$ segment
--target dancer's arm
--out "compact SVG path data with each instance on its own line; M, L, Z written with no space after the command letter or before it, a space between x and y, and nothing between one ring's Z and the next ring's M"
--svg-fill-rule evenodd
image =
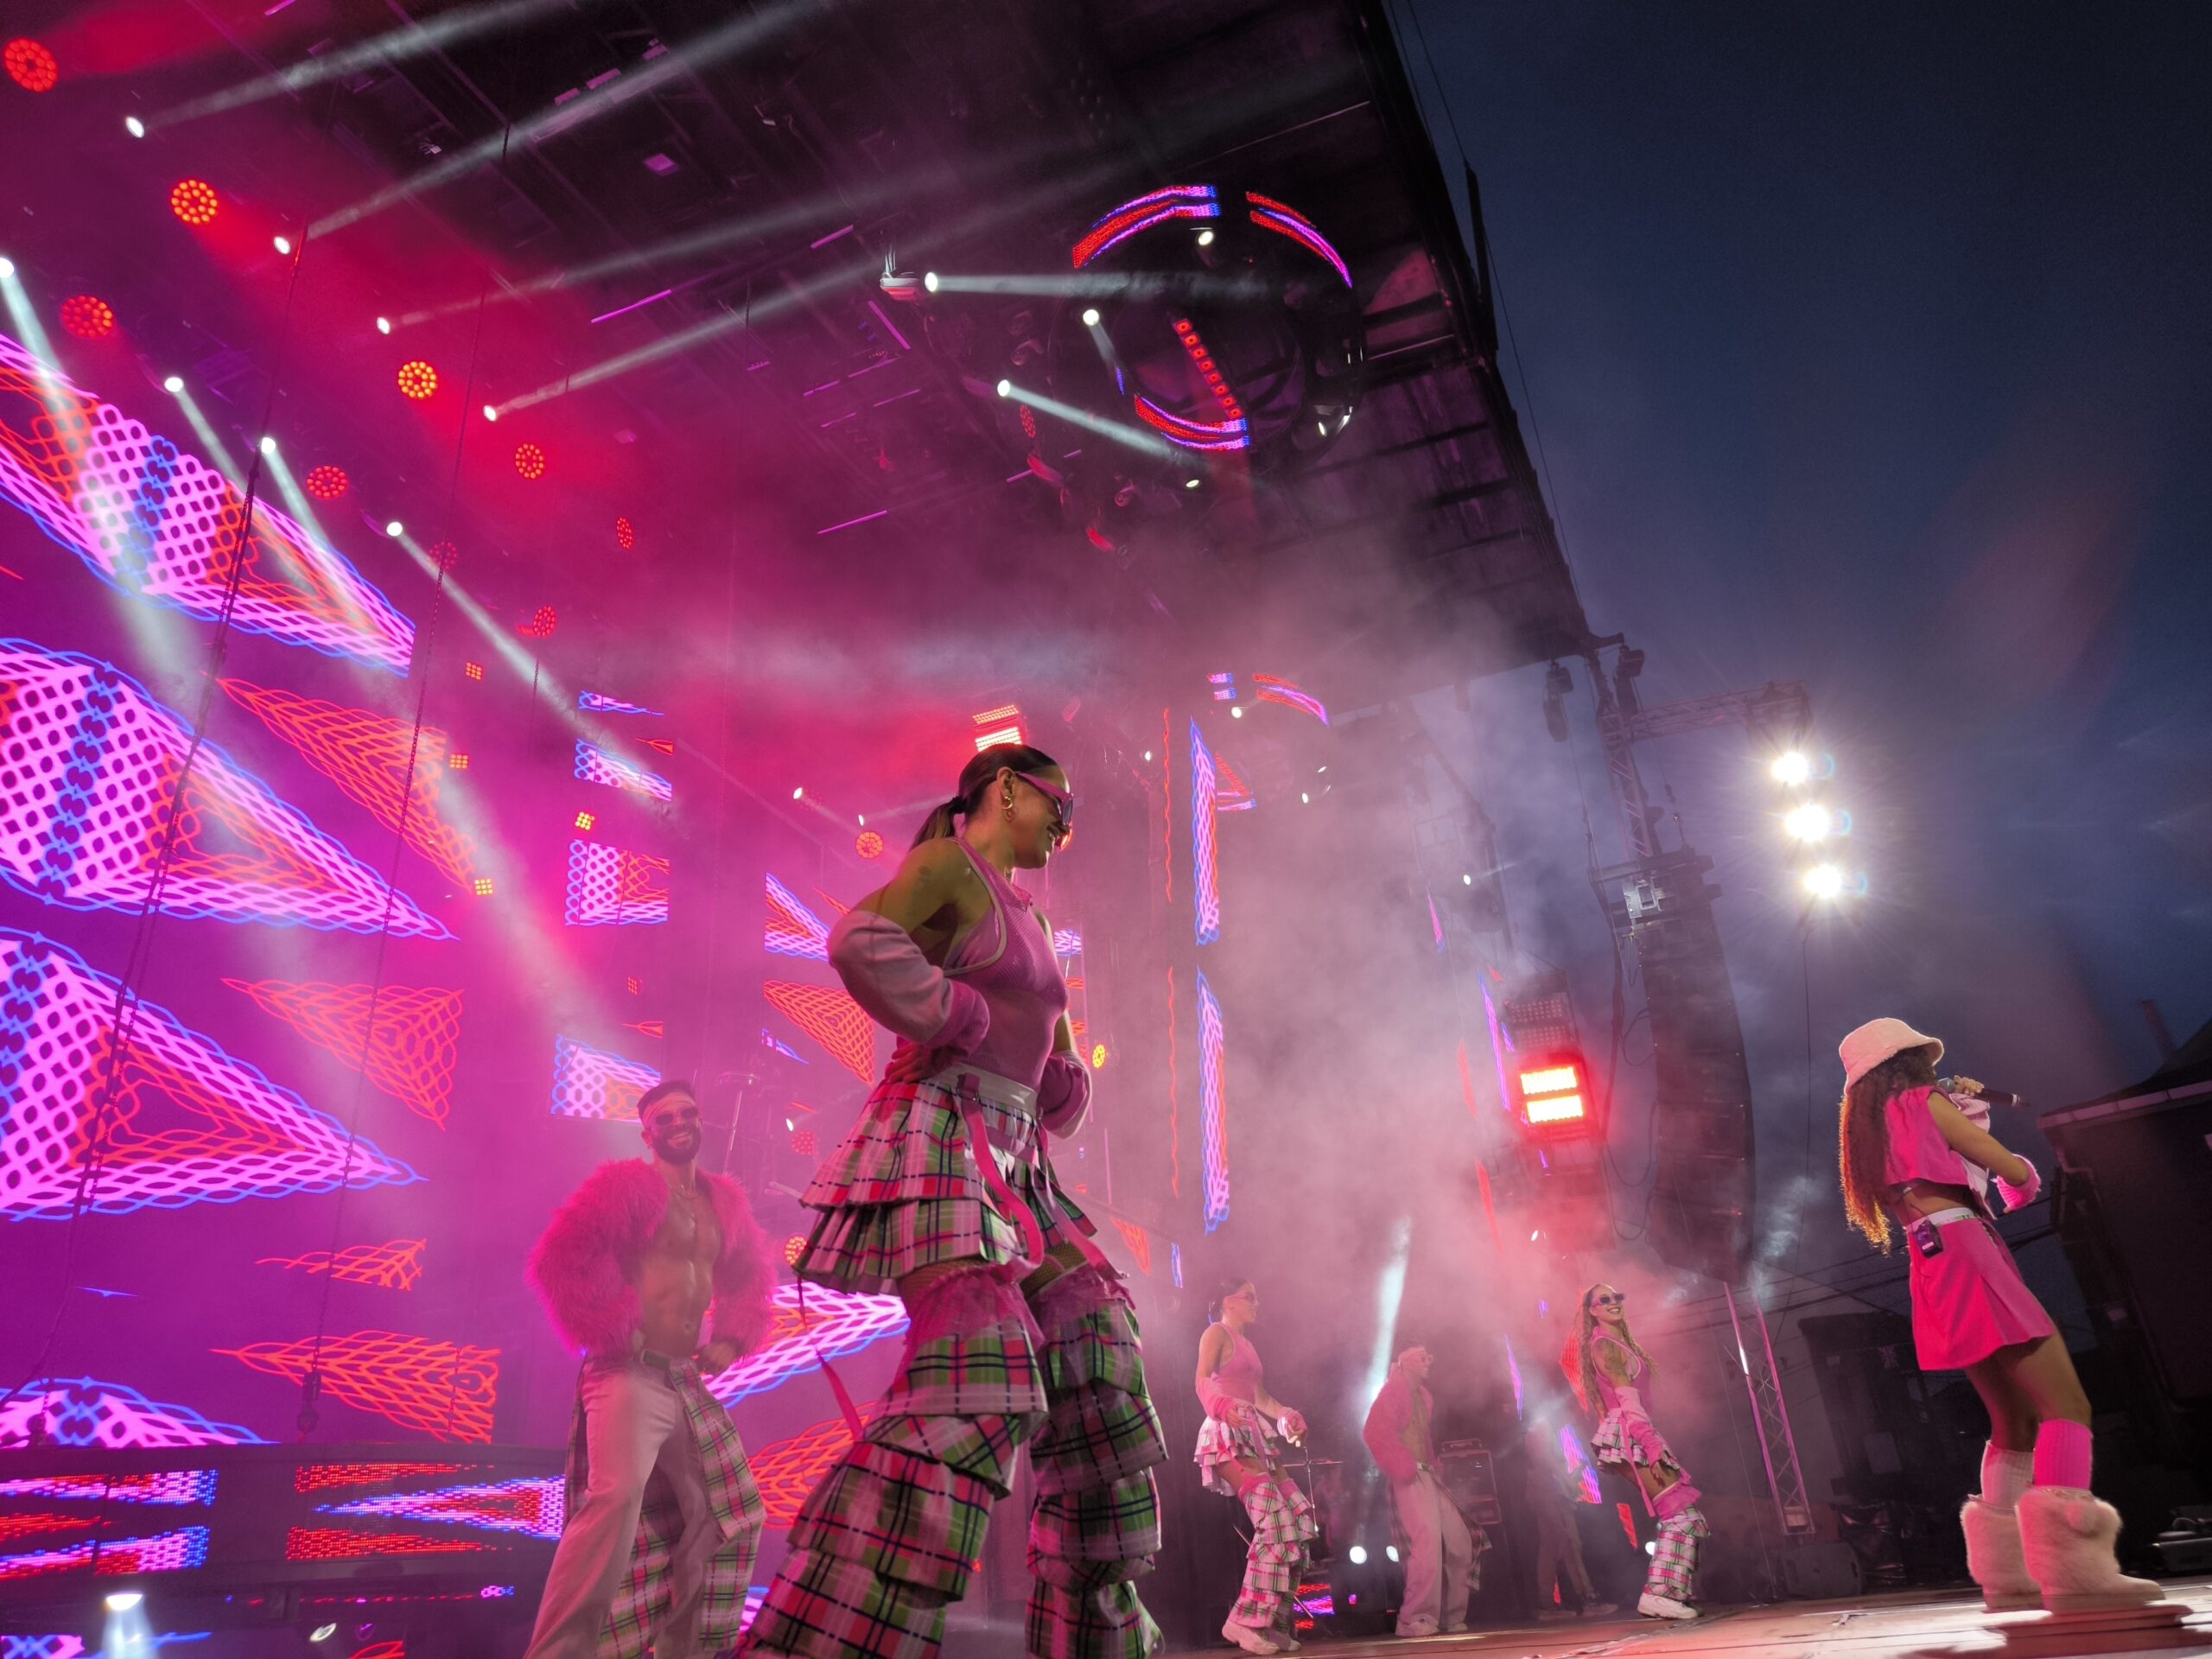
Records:
M1633 1385L1626 1354L1615 1338L1598 1338L1594 1361L1599 1370L1614 1388L1624 1433L1643 1449L1652 1465L1680 1466L1646 1411L1638 1389Z
M1088 1117L1092 1095L1091 1071L1077 1051L1071 1018L1064 1012L1056 1024L1053 1049L1037 1088L1039 1120L1047 1134L1065 1136L1077 1132ZM1040 909L1036 914L1049 944L1052 936L1052 925Z
M1217 1416L1217 1403L1224 1395L1214 1377L1227 1357L1231 1344L1225 1327L1214 1324L1209 1326L1202 1337L1198 1355L1195 1387L1198 1400L1209 1416Z
M2031 1163L2006 1149L1993 1135L1972 1122L1946 1095L1932 1091L1927 1099L1929 1113L1947 1144L1963 1158L1997 1176L2000 1181L2018 1188L2029 1188L2037 1178Z
M923 931L943 931L946 918L957 928L961 882L974 878L964 853L950 839L938 839L915 848L891 883L855 906L832 928L829 944L830 960L849 993L873 1018L914 1046L912 1052L894 1058L893 1071L904 1077L926 1076L943 1064L973 1052L988 1030L988 1006L973 988L950 978L926 955L916 935Z
M1399 1484L1414 1480L1418 1472L1417 1460L1403 1442L1403 1432L1410 1414L1410 1391L1395 1376L1387 1382L1372 1404L1363 1428L1363 1440L1376 1464L1387 1478Z

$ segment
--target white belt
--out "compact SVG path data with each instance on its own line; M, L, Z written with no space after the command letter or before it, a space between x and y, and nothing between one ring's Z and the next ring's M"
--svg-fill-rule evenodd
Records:
M1922 1223L1939 1227L1960 1221L1978 1220L1981 1218L1976 1211L1963 1207L1955 1207L1916 1217L1910 1224Z
M952 1094L972 1093L988 1102L1033 1118L1038 1115L1036 1089L966 1065L957 1064L944 1068L929 1080L931 1084Z

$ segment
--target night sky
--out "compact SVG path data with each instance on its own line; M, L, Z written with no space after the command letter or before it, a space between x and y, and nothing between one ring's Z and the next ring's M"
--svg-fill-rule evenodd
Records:
M1740 737L1675 740L1643 757L1652 790L1675 786L1692 842L1719 860L1724 932L1745 1011L1769 1198L1811 1135L1821 1256L1847 1254L1832 1189L1838 1038L1859 1020L1893 1012L1948 1038L1960 1067L2053 1107L2129 1084L2158 1061L2139 1001L2156 998L2178 1040L2212 1014L2212 690L2200 668L2212 603L2212 389L2207 293L2212 12L2202 8L1430 4L1395 14L1449 173L1461 142L1477 169L1516 354L1508 365L1593 626L1647 648L1646 702L1796 677L1808 683L1869 897L1806 931L1765 785ZM1805 1111L1805 977L1810 976L1813 1111Z

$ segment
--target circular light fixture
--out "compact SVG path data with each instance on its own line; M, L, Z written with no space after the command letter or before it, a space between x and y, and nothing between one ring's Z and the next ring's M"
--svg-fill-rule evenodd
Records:
M104 1599L106 1609L112 1612L122 1612L132 1611L141 1605L144 1599L143 1592L132 1591L123 1591L108 1593Z
M615 537L620 547L625 550L630 550L634 548L636 538L633 524L626 517L618 517L614 524Z
M380 334L390 335L392 331L392 324L388 317L379 315L375 320L375 326Z
M787 1266L795 1267L804 1251L807 1242L806 1235L794 1234L788 1236L785 1243L784 1255Z
M96 296L80 294L66 298L60 308L60 318L64 327L69 334L87 340L105 338L112 332L116 322L115 312L105 302Z
M804 786L794 787L791 798L796 801L803 798L804 794Z
M27 91L39 94L53 89L59 80L59 65L52 52L41 43L27 36L10 40L0 57L10 77Z
M276 442L272 435L264 435L258 442L259 452L264 456L275 456L277 448Z
M1201 480L1196 478L1186 480L1185 486L1186 490L1194 490L1200 487Z
M533 442L523 442L515 449L513 460L516 471L524 480L533 481L542 478L546 470L547 460L544 451Z
M385 527L385 532L388 537L396 539L404 534L404 526L401 521L396 519L387 522Z
M1783 816L1783 823L1786 833L1796 840L1810 842L1826 839L1834 827L1834 817L1827 808L1817 803L1807 802L1796 806Z
M880 857L885 849L884 838L876 831L869 830L861 833L855 839L855 850L861 858L871 860Z
M1002 398L1011 396L1012 387L1010 380L1001 378L996 384L995 390L998 396Z
M410 399L418 401L427 399L435 394L438 385L438 376L433 365L424 360L416 359L404 364L398 369L397 379L399 390Z
M1094 1044L1090 1055L1090 1065L1094 1071L1102 1070L1109 1059L1109 1051L1105 1043Z
M1082 314L1082 321L1086 327L1096 327L1101 321L1101 313L1095 308L1087 308Z
M145 136L146 129L143 123L136 115L125 117L124 124L127 131L133 138L142 138Z
M1243 717L1244 709L1241 704L1231 707L1230 713L1232 718L1240 719Z
M273 238L273 247L281 255L289 255L293 251L293 245L288 237L279 234Z
M16 268L12 260L0 256L0 281L12 276L16 274Z
M1792 749L1777 755L1770 766L1770 776L1777 782L1788 787L1800 786L1810 779L1813 769L1810 759L1803 752Z
M349 486L349 478L342 469L334 465L318 465L309 471L303 480L303 486L308 494L322 500L333 500L343 496Z
M181 393L184 389L184 383L181 377L171 375L165 378L162 383L163 389L173 395Z
M431 560L441 573L450 571L458 560L458 548L452 541L442 540L432 544L429 550Z
M933 293L938 290L938 277L937 273L931 271L925 273L924 286L927 291Z
M1816 899L1831 900L1840 897L1846 890L1847 883L1845 874L1840 867L1831 863L1823 863L1807 870L1802 879L1806 893Z
M500 416L496 405L487 404L482 406L482 416L487 423L496 423Z
M1347 1552L1349 1560L1354 1565L1364 1565L1368 1559L1368 1553L1363 1545L1353 1544Z
M172 211L183 224L197 227L207 225L217 218L220 204L219 197L212 186L197 178L188 178L178 182L170 192L169 201Z

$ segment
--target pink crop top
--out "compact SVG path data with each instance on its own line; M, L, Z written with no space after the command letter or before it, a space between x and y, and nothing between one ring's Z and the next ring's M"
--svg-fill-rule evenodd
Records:
M1240 1333L1230 1332L1230 1349L1211 1379L1221 1392L1246 1403L1255 1403L1258 1389L1263 1376L1263 1366L1254 1345Z
M1067 987L1029 897L963 842L960 843L993 896L993 912L956 941L943 969L982 995L991 1013L988 1033L969 1059L976 1068L1033 1088L1039 1084L1053 1047L1057 1024L1070 1003Z
M1592 1342L1610 1344L1617 1351L1617 1357L1624 1362L1629 1373L1626 1386L1636 1388L1645 1366L1641 1356L1617 1338L1601 1332L1593 1334ZM1609 1413L1620 1408L1618 1387L1598 1363L1598 1356L1593 1352L1592 1357L1602 1412Z
M1885 1107L1887 1152L1885 1175L1885 1190L1892 1193L1910 1181L1921 1180L1941 1185L1971 1187L1973 1184L1967 1163L1944 1139L1928 1107L1932 1086L1920 1086L1890 1097Z

